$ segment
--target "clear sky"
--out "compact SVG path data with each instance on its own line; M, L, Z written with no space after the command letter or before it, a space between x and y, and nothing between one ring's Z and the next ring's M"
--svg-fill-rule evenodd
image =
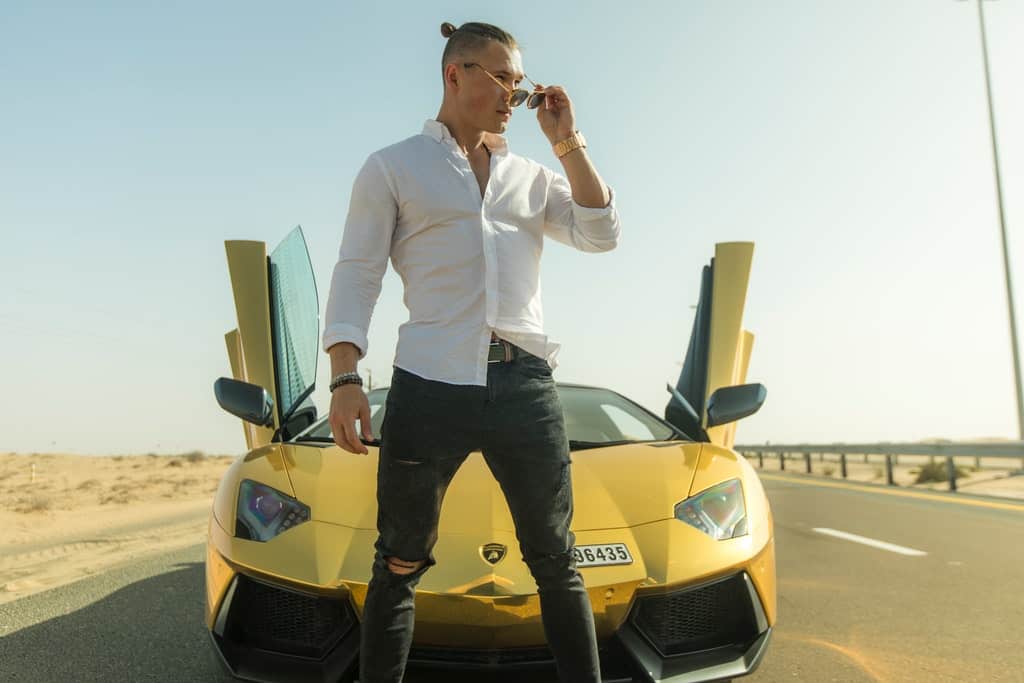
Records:
M418 132L441 104L440 22L489 21L516 35L530 77L567 88L598 170L615 191L624 229L617 250L586 255L548 241L542 271L547 333L563 344L556 379L609 386L661 414L690 332L700 270L720 240L756 242L745 322L756 338L748 379L768 386L767 404L738 427L739 442L916 440L922 438L1016 437L1013 378L976 4L943 0L564 2L299 3L259 2L90 3L7 0L0 4L0 403L0 450L110 453L245 450L239 422L216 406L212 382L230 372L222 335L235 324L223 245L225 239L279 240L300 223L309 243L323 309L355 173L369 152ZM1024 266L1024 0L985 2L1012 265ZM369 332L371 350L362 365L378 384L388 381L399 324L406 319L398 277L389 270ZM509 129L510 149L560 170L532 115L517 109ZM327 356L321 355L315 400L327 406Z

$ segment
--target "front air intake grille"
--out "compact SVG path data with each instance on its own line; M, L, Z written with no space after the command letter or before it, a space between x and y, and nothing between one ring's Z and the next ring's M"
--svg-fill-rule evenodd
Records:
M319 659L326 655L352 627L355 621L347 600L317 596L263 583L240 574L231 605L227 629L228 639L250 647L285 654Z
M719 647L749 643L758 635L756 619L748 590L740 573L725 579L663 595L655 595L638 598L630 617L633 625L664 656L694 653Z

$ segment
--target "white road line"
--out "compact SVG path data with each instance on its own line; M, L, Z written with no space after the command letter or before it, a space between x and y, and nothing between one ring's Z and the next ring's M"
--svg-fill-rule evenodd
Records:
M922 556L927 555L927 552L893 544L829 528L813 528L813 531L827 535L874 547L909 556Z

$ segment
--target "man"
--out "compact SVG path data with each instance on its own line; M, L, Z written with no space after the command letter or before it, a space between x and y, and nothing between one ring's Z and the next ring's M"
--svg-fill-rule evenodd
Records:
M525 76L515 39L499 28L485 23L443 24L441 32L448 40L443 56L444 99L437 117L427 121L421 133L371 154L356 178L326 309L323 345L332 366L330 422L337 445L353 453L368 453L360 438L372 440L368 403L355 367L367 350L367 329L389 258L402 279L410 319L401 326L382 430L377 487L379 533L361 628L360 682L401 681L413 635L415 586L432 565L441 501L454 474L469 453L479 449L502 488L514 520L523 558L537 582L544 630L563 681L601 680L591 604L573 559L572 498L568 440L552 374L559 345L544 336L538 267L545 235L586 253L614 249L621 229L610 191L586 155L570 98L563 87L535 85L532 94L518 87ZM513 109L529 95L541 128L566 172L564 177L509 151L504 136Z

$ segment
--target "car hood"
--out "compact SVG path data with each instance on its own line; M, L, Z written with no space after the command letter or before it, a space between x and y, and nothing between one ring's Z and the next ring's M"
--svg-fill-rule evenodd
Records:
M574 500L574 517L572 528L577 531L630 527L673 517L674 505L687 497L694 479L702 444L678 441L620 445L573 452L571 470ZM313 519L359 529L375 529L377 513L376 490L377 450L371 447L369 455L350 454L336 446L326 448L288 444L284 459L296 498L310 506ZM442 533L484 533L492 531L515 531L511 515L503 493L479 451L469 455L452 480L444 499L439 526Z

